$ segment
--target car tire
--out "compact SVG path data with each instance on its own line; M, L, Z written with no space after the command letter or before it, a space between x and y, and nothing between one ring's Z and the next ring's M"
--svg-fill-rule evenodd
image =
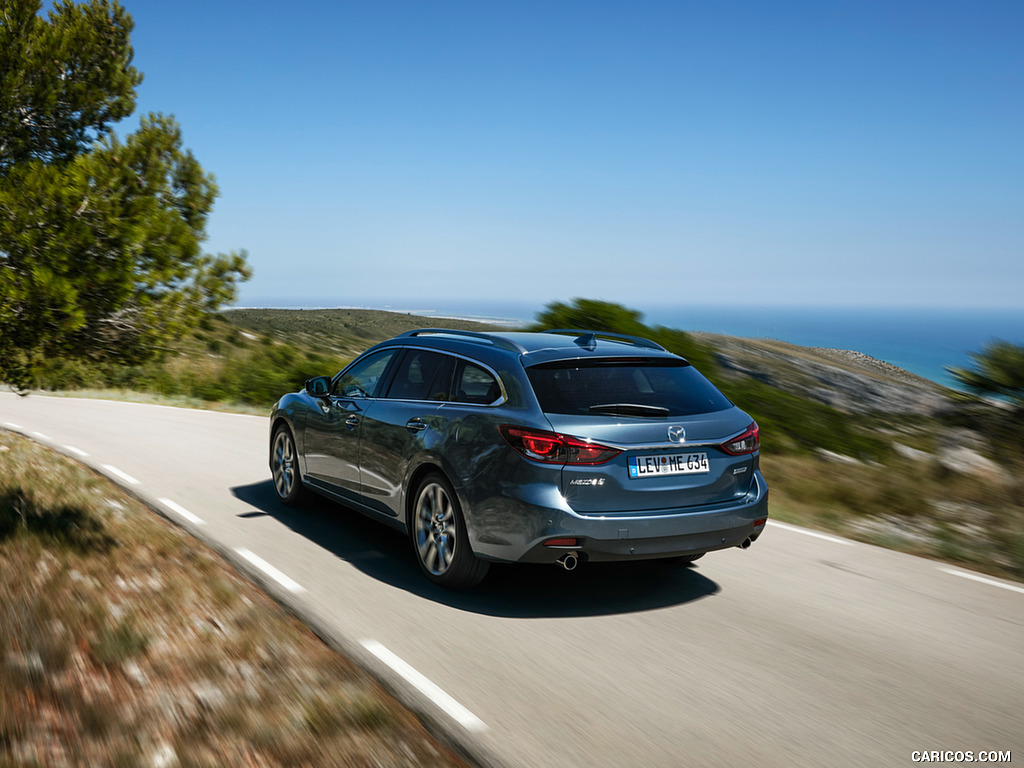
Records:
M431 473L424 478L417 489L412 508L410 528L415 555L422 572L434 583L450 589L466 589L477 585L485 576L489 569L489 563L477 558L470 547L467 531L458 499L447 479L439 473Z
M305 489L300 476L298 465L298 457L294 439L290 429L282 423L275 431L271 443L271 462L272 478L276 494L279 500L286 505L292 506L301 501L305 495Z

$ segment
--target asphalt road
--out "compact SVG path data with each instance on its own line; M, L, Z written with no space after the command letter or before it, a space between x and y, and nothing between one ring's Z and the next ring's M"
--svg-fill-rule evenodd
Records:
M773 523L752 549L712 553L691 568L654 564L582 566L570 575L552 567L497 567L479 589L467 594L447 594L420 577L406 539L341 507L320 501L294 511L275 501L267 464L267 419L137 404L0 393L0 427L21 432L107 474L222 551L319 630L403 692L403 696L487 761L506 766L894 766L913 765L916 751L1007 753L1024 763L1024 587L921 559Z

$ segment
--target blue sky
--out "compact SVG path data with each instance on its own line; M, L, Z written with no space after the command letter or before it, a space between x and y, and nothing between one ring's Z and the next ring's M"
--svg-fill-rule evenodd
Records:
M462 301L543 303L587 295L642 308L657 304L1024 307L1024 4L1018 0L803 2L569 2L495 1L251 2L124 0L135 21L135 63L144 74L137 112L160 111L178 117L188 145L222 189L209 228L208 251L247 249L256 275L242 290L238 304L421 305Z

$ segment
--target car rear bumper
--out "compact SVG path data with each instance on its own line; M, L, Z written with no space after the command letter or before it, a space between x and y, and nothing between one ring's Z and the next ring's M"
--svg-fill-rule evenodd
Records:
M748 540L756 540L763 530L768 514L768 487L759 470L754 477L754 487L750 493L732 503L699 510L660 511L656 514L613 516L580 515L569 509L560 496L535 487L516 499L505 498L494 504L476 508L482 520L467 519L473 550L481 558L502 562L553 563L572 550L580 559L597 562L649 559L694 554L743 545ZM544 543L557 538L576 538L575 545L548 546ZM482 537L475 531L488 531ZM502 525L494 525L500 516Z

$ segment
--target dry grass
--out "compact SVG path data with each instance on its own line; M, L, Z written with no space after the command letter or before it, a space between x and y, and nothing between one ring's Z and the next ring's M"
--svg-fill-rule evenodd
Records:
M913 554L957 564L1006 578L1024 582L1024 503L1020 494L1019 472L1008 473L1009 479L1000 480L952 472L936 464L892 458L883 465L838 463L812 455L767 455L760 459L772 493L771 512L773 517Z
M95 474L14 434L0 432L0 673L0 766L425 766L448 766L465 764L431 738L413 716L378 687L370 677L337 654L210 551Z

